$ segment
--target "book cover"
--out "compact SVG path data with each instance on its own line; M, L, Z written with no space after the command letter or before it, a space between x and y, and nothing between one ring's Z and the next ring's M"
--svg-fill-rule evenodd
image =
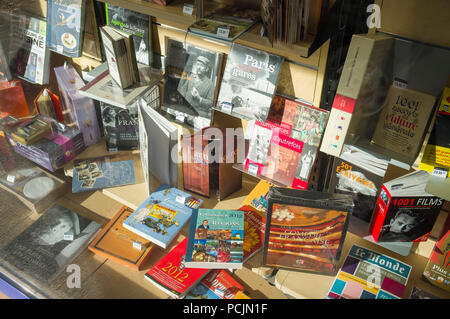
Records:
M19 79L7 82L0 82L0 99L2 102L0 106L0 119L9 116L13 116L18 118L31 114L25 96L22 84Z
M162 102L162 110L171 115L176 121L188 124L188 125L197 129L210 125L212 107L215 105L217 96L219 79L223 58L223 54L192 45L184 43L171 39L167 39L167 55L165 59L165 78Z
M103 228L99 234L93 239L88 248L95 253L108 259L135 270L141 270L150 256L150 253L155 246L153 243L124 228L122 224L133 212L133 210L126 206L122 206L117 212Z
M104 135L107 149L110 152L115 152L121 150L134 150L139 149L139 134L138 111L138 106L134 104L129 106L125 109L121 108L101 102L100 103L101 117L103 124Z
M75 160L73 166L72 193L76 193L81 192L132 184L136 182L134 167L134 162L130 154L116 154L102 157L91 158Z
M266 33L268 38L271 45L273 45L274 39L274 35L275 19L274 21L275 13L275 0L262 0L261 5L261 17L265 32Z
M329 194L320 192L278 188L272 187L268 195L268 210L266 220L266 227L263 252L263 265L299 271L313 272L327 274L335 274L344 241L353 204L350 196L344 195Z
M284 58L283 57L233 43L227 59L216 107L220 111L224 112L245 120L257 120L263 122L266 120L277 85L279 75Z
M209 272L194 288L192 288L186 296L185 299L232 299L236 298L237 292L244 292L244 287L238 282L232 276L227 270L223 269L214 269Z
M185 297L209 271L209 269L193 268L187 268L184 262L188 238L185 238L171 250L158 262L145 273L144 277L157 287L172 297L178 299Z
M49 49L63 55L71 57L80 57L82 53L84 38L85 12L85 0L49 0L47 3L47 44Z
M377 200L369 230L373 238L377 242L418 242L427 240L443 204L445 200L427 193L425 190L426 183L429 177L429 173L419 170L392 180L383 184Z
M64 271L66 266L86 247L88 243L100 228L98 223L80 215L73 211L59 204L55 204L47 210L33 223L3 248L0 253L4 261L30 276L43 282L51 282L60 272Z
M449 269L450 263L450 230L447 230L435 245L423 273L423 277L430 283L447 291L450 292L450 273Z
M409 157L416 157L422 144L429 120L435 105L436 97L431 95L409 89L390 86L386 100L382 108L372 139L375 144L382 146L390 151L400 153Z
M408 299L440 299L439 297L432 294L415 286L412 289Z
M186 254L185 263L187 267L215 269L219 268L242 269L243 257L244 229L244 212L240 211L209 209L199 209L194 212L191 219Z
M187 193L176 188L172 188L163 184L144 201L123 223L124 227L163 248L166 248L189 220L192 214L204 201L194 197Z
M9 56L10 69L13 74L29 82L39 84L47 84L49 79L50 56L46 38L46 33L47 23L45 18L36 17L24 12L13 12L11 19L11 33L8 58Z
M327 295L326 299L402 299L404 292L412 271L412 266L388 256L366 248L353 244Z

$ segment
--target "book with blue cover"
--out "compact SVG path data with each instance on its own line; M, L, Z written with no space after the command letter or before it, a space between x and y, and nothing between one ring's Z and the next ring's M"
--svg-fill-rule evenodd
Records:
M159 188L148 197L123 223L123 227L133 232L165 249L171 242L189 220L191 216L201 205L204 201L176 188L172 188L163 183Z
M136 182L134 167L134 162L130 154L116 154L107 156L75 160L74 164L72 184L72 192L75 193L119 186L133 184Z
M221 269L225 268L234 269L241 269L243 264L244 224L244 211L210 209L200 209L192 214L185 259L185 267L196 268Z
M47 44L49 49L63 55L71 57L80 57L82 54L84 35L85 15L85 0L47 0Z

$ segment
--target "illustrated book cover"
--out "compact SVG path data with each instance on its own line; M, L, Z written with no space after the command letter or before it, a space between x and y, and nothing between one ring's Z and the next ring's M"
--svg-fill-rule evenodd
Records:
M267 119L268 114L276 88L284 57L251 48L233 43L227 59L216 106L218 110L236 117L246 120L257 120L263 122Z
M77 213L59 204L54 204L47 210L33 223L20 234L5 246L0 252L2 259L15 268L43 282L51 282L60 272L64 271L66 266L86 247L92 238L100 228L100 224Z
M185 238L173 248L159 261L145 273L144 277L157 287L173 298L178 299L184 298L200 281L210 270L209 269L195 268L187 268L184 262L188 238Z
M99 234L93 239L88 248L95 253L108 259L128 267L137 271L142 270L151 254L150 254L155 245L151 242L124 228L122 224L133 212L133 210L126 206L122 206L117 212L103 228Z
M47 44L49 49L63 55L71 57L80 57L82 53L84 41L84 31L86 12L86 0L49 0L47 3Z
M337 266L345 239L353 205L352 197L344 194L333 194L284 188L271 187L268 196L268 209L266 219L266 227L263 252L263 265L291 270L311 272L335 275L337 270Z
M186 267L215 269L219 268L242 269L243 259L244 229L244 212L240 211L209 209L200 209L193 212L190 225L185 261Z
M436 243L430 256L426 266L423 273L423 277L430 283L447 291L450 292L450 273L449 269L450 263L450 230L446 229L448 230L444 233Z
M429 194L425 191L426 184L430 174L424 171L418 170L407 174L384 183L379 194L369 229L373 239L377 242L415 242L426 241L428 238L443 204L444 200L436 196Z
M244 293L244 287L235 279L233 277L228 270L222 269L214 269L209 272L196 286L189 291L185 298L186 299L235 299L238 292Z
M73 166L72 193L76 193L80 192L126 185L134 184L136 180L134 168L134 162L130 154L114 154L101 157L82 159L75 160Z
M19 118L25 116L30 115L30 110L27 103L22 84L19 80L13 80L8 82L0 82L0 98L2 102L0 109L0 119L9 116L13 116Z
M189 44L170 39L166 39L167 51L167 55L164 61L165 65L165 77L162 104L162 110L170 115L173 119L196 129L199 129L210 125L212 108L216 102L223 58L223 54Z
M124 227L161 247L165 249L172 242L175 237L189 220L194 211L202 205L203 201L187 193L176 188L172 188L163 184L144 201L123 223Z
M402 299L404 292L412 271L412 266L395 259L391 257L357 245L353 245L350 250L329 291L326 297L328 299Z

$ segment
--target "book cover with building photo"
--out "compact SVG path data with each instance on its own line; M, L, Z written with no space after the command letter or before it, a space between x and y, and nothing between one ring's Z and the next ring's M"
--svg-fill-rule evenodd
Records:
M167 55L165 61L165 79L162 103L162 110L171 115L178 121L186 124L197 129L209 126L211 117L211 112L217 98L218 78L221 69L223 57L222 53L216 52L180 42L172 39L167 39Z
M216 107L218 110L246 120L256 120L264 122L267 118L272 101L276 88L281 67L284 57L240 45L233 43L229 54L227 60Z

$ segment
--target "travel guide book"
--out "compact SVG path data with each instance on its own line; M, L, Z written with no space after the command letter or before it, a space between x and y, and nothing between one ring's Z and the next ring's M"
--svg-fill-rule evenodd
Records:
M76 193L85 191L89 191L125 185L134 184L136 180L134 168L134 162L130 154L116 154L102 157L91 158L75 160L73 166L72 193Z
M84 31L86 11L86 0L47 0L47 44L49 49L63 55L71 57L80 57L82 54L84 39Z
M209 272L196 286L189 291L185 298L186 299L235 299L238 292L244 293L244 287L230 274L228 270L222 269L214 269Z
M266 220L266 227L263 252L263 265L291 270L311 272L333 275L335 274L345 238L353 205L351 196L342 194L330 194L321 192L272 187L268 195L268 208Z
M176 188L172 188L163 184L154 192L123 222L123 226L127 229L133 232L165 249L171 242L189 220L194 211L202 205L203 201L187 193Z
M245 120L256 120L264 122L267 118L271 104L276 88L284 57L251 48L233 43L229 55L228 55L217 101L215 108L223 112Z
M402 299L404 292L412 271L411 266L393 258L369 249L357 245L353 245L350 250L329 291L326 297L328 299Z
M244 229L244 211L205 209L200 209L193 212L190 225L185 261L186 267L215 269L219 268L242 269L243 259Z

